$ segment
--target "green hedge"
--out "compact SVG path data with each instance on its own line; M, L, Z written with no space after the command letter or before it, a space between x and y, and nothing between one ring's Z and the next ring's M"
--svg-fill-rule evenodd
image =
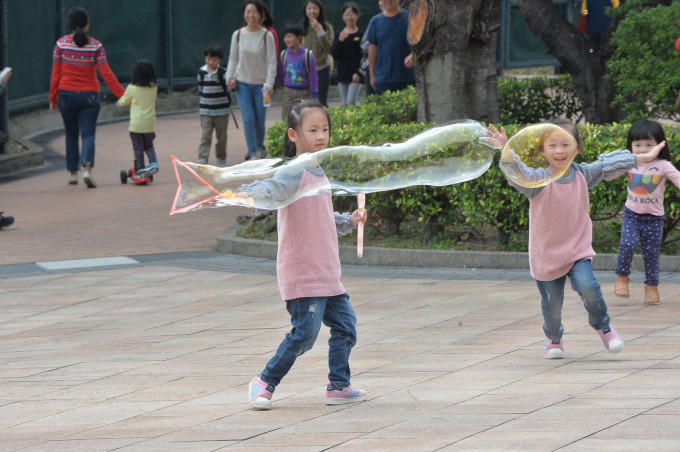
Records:
M368 194L367 201L373 219L378 218L393 234L399 234L404 221L417 219L422 225L422 234L425 239L443 235L447 226L475 228L494 228L497 232L498 249L526 249L526 240L521 240L521 247L507 248L513 237L523 239L528 230L528 201L521 193L509 186L498 165L499 152L495 154L493 165L486 173L477 179L460 184L441 187L419 186L389 192ZM348 145L368 145L403 141L434 125L415 122L417 103L416 93L413 88L395 93L387 93L382 96L370 96L361 107L337 107L329 109L332 125L331 146ZM591 201L590 212L593 219L596 239L600 234L617 236L620 223L617 217L622 211L626 197L625 177L615 181L601 183L590 192ZM584 151L577 157L576 162L592 162L602 153L625 148L625 139L629 124L600 125L579 125ZM668 182L666 193L666 232L673 230L680 219L680 200L677 189ZM284 128L283 122L267 130L267 148L273 156L281 156ZM355 207L355 197L335 197L334 202L337 211L349 210ZM666 132L672 152L680 146L680 135L675 128L666 127ZM511 124L505 126L510 137L522 126ZM678 233L668 233L666 242L680 240ZM558 111L550 111L550 116L560 116ZM673 163L677 166L680 160L676 157ZM607 249L609 253L616 249Z

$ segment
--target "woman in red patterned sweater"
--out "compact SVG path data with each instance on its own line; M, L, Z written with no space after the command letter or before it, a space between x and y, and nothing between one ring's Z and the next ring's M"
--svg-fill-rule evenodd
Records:
M79 6L68 12L68 24L73 33L62 37L57 41L53 53L53 66L49 99L51 112L55 114L60 110L65 128L67 169L70 173L69 184L78 184L78 169L83 168L83 179L88 188L95 188L96 184L91 173L94 166L96 124L101 105L100 96L100 87L97 75L97 69L115 96L120 98L125 91L108 65L104 48L99 41L87 35L90 26L88 12ZM82 136L82 149L79 151L79 140Z

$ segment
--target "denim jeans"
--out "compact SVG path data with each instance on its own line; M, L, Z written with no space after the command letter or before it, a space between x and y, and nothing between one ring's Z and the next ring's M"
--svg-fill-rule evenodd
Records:
M296 358L312 348L318 336L322 322L330 328L328 366L329 364L329 380L340 387L349 387L351 374L349 363L349 358L352 348L356 343L357 338L356 327L356 317L350 302L349 295L345 293L340 295L328 297L317 297L301 298L287 301L287 309L291 316L292 329L286 335L275 354L267 364L260 376L262 380L274 386L278 385L294 364Z
M646 285L659 285L659 258L661 242L663 238L664 217L650 214L638 214L625 207L622 218L620 247L617 258L616 274L625 277L630 275L633 256L640 243L644 262Z
M376 82L375 90L375 94L382 94L387 91L398 91L403 90L410 86L415 84L411 82L384 82L382 83Z
M264 147L265 129L265 121L267 108L263 106L262 84L253 85L237 81L236 97L242 114L244 132L248 150L248 155L252 156L256 154L257 149Z
M593 273L591 260L585 258L576 261L566 275L552 281L536 281L540 293L542 297L541 305L544 322L543 329L546 337L554 341L559 341L563 334L564 328L561 322L561 316L564 297L564 289L567 276L569 277L572 287L580 296L589 315L589 323L596 331L609 325L610 319L607 313L607 307L603 298L600 286Z
M58 97L58 103L65 129L66 151L66 162L68 171L75 172L87 162L94 168L96 123L101 106L100 93L89 91L77 92L60 90ZM79 141L82 136L82 149L79 151Z

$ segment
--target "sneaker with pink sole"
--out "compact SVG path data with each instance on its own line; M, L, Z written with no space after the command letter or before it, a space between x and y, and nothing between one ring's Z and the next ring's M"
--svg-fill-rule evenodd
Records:
M271 403L272 394L275 387L267 383L260 379L259 375L252 379L249 385L249 403L253 408L261 410L267 410L271 409L272 401Z
M600 330L597 330L597 332L601 338L604 344L606 349L611 353L617 353L623 350L624 346L624 342L619 334L612 325L610 325Z
M547 338L545 340L544 354L544 358L549 359L559 359L564 358L564 351L562 337L557 343L552 340Z
M350 385L346 387L341 388L331 382L327 382L327 398L326 405L335 405L353 403L366 400L366 392L363 390L354 388Z

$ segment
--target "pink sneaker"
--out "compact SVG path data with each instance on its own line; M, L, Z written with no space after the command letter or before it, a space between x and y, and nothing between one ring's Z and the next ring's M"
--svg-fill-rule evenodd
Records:
M556 343L552 340L547 338L545 339L544 354L544 358L549 359L559 359L564 358L564 354L563 343L562 338L560 338L559 342Z
M597 332L600 336L604 344L606 349L611 353L617 353L623 350L624 346L624 342L621 337L612 325L609 325L601 330L597 330Z
M344 388L337 387L334 383L328 382L327 387L327 398L326 405L335 405L352 403L366 400L366 391L359 389L354 389L351 385Z
M252 379L249 385L249 402L252 407L256 409L265 410L271 409L271 400L274 387L261 380L259 375Z

